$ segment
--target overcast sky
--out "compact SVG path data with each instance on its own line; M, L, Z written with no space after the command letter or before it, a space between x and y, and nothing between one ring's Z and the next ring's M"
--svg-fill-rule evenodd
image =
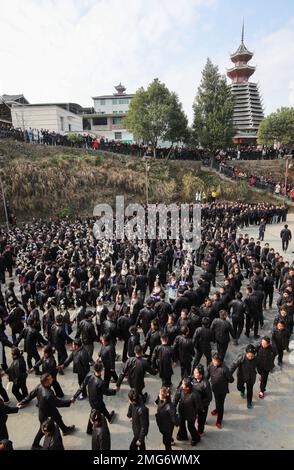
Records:
M270 113L280 106L294 106L294 0L154 0L0 0L0 94L10 94L23 93L31 103L44 102L73 101L85 106L92 106L91 97L101 94L111 94L115 91L113 87L121 81L131 94L157 77L179 95L190 121L192 117L192 105L201 77L201 72L208 56L219 68L223 74L230 65L229 54L235 51L240 43L242 22L245 17L245 45L255 53L251 63L258 68L252 80L259 82L266 113Z

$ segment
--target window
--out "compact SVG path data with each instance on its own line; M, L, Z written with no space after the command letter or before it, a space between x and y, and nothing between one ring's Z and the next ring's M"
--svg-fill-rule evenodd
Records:
M113 111L113 114L118 114L118 111Z
M115 132L115 140L121 140L122 138L122 132Z
M129 103L129 99L120 99L119 102L119 104L128 104Z
M60 117L60 121L61 131L64 131L64 117Z
M120 125L121 123L121 118L119 117L114 117L112 120L113 125Z
M91 120L86 118L83 118L83 130L91 130Z
M71 124L68 124L68 131L71 132L72 128Z
M107 117L100 117L98 118L93 118L93 125L96 126L103 126L107 125Z
M113 105L116 105L118 100L117 99L113 99L112 102Z
M101 99L100 101L100 105L105 105L106 103L105 99Z

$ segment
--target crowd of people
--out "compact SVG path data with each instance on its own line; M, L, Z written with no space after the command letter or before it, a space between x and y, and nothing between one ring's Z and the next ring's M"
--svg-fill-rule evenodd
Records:
M271 192L277 196L281 196L289 199L294 202L294 188L293 184L289 181L286 185L275 177L266 177L262 175L252 174L248 172L236 167L230 162L223 161L219 163L216 163L215 168L226 176L235 180L240 180L247 181L249 185L255 187Z
M39 427L32 444L32 449L60 450L64 448L63 437L75 432L75 426L65 424L58 408L72 406L76 400L89 400L89 417L85 432L92 437L92 450L107 450L117 445L111 433L111 424L115 419L115 410L108 411L103 395L119 395L126 378L130 389L124 409L132 424L131 450L145 450L148 432L161 434L165 450L171 450L176 441L190 441L193 447L205 437L205 428L208 412L216 419L215 424L219 430L224 424L225 402L236 371L237 387L249 410L253 408L255 387L260 401L266 397L266 390L271 387L270 372L276 367L282 368L284 353L289 351L289 341L293 331L294 297L294 268L287 251L292 234L286 223L281 233L284 256L266 243L262 249L261 243L270 224L287 221L287 207L263 204L207 203L202 206L202 237L199 249L194 252L184 249L183 240L96 240L93 234L93 219L35 221L11 229L8 235L3 229L0 234L0 359L0 450L13 449L6 423L10 413L19 413L34 399L38 405ZM64 372L76 375L76 391L70 398L64 399ZM157 381L158 394L151 397L144 380L147 373ZM259 335L273 309L276 313L269 335ZM155 425L149 423L149 398L156 401ZM249 237L245 230L253 224L259 227L259 240ZM4 386L6 379L12 383L12 394L17 401L13 406ZM226 364L227 349L232 340L235 359L231 364ZM29 376L33 373L40 376L40 384L32 389ZM171 384L176 365L180 368L181 382ZM240 339L246 339L246 348L240 347ZM262 381L255 386L257 374ZM99 343L98 357L94 348ZM116 353L122 348L121 359ZM72 364L72 373L66 370ZM111 381L117 385L110 389ZM278 297L275 306L274 292Z

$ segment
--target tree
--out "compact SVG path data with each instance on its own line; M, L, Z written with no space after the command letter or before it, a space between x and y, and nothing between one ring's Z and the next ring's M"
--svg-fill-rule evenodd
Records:
M147 89L141 88L137 91L130 104L129 111L123 121L123 125L134 135L135 139L148 142L153 146L154 157L156 157L156 150L159 140L169 140L173 144L186 138L188 121L176 94L169 91L165 84L161 83L158 79L154 79Z
M219 72L218 67L213 65L209 58L202 73L202 80L197 93L193 106L194 113L193 130L193 137L194 143L199 145L214 152L218 149L222 149L231 144L234 132L233 125L233 121L234 99L230 87L227 83L225 76L221 76Z
M285 146L294 145L294 108L288 108L284 107L266 117L261 123L258 130L258 136L257 134L258 143L264 145L271 145L275 143L278 143Z
M66 135L67 141L68 139L69 143L70 141L72 146L80 146L82 144L83 140L83 136L79 134L74 133L70 133Z

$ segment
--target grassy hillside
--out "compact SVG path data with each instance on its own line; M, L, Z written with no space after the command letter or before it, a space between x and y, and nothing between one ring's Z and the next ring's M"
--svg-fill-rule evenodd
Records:
M125 195L127 202L145 202L145 163L138 158L106 153L67 148L39 146L1 140L0 145L0 155L5 156L1 164L7 200L19 219L30 220L33 216L38 217L85 215L91 215L95 204L102 202L113 203L116 195ZM149 196L150 202L163 202L167 203L176 201L193 202L196 190L211 191L214 187L219 192L221 198L227 200L252 201L257 202L263 199L264 195L251 191L245 183L231 183L220 178L215 172L203 171L198 162L150 160L149 185Z

